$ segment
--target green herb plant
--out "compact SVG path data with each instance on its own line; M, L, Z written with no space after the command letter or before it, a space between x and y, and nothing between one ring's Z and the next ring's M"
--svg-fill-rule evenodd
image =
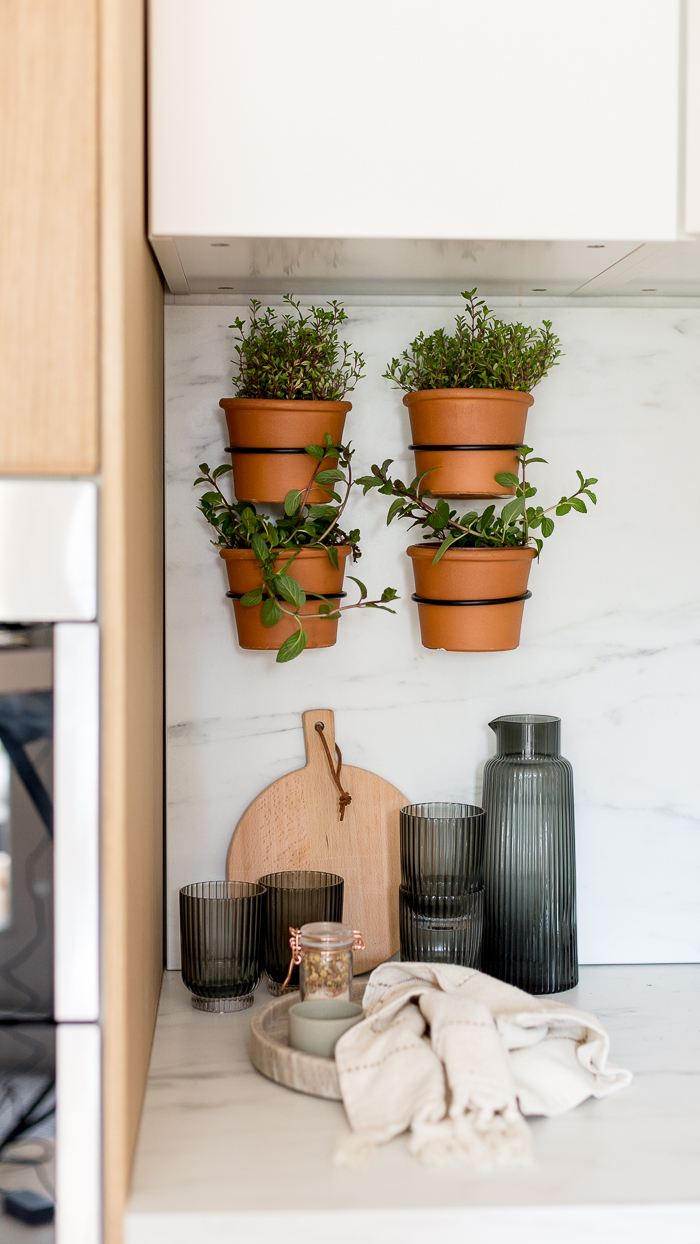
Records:
M528 467L534 463L545 463L544 458L534 457L531 447L521 446L517 452L521 475L503 471L494 477L502 486L516 486L516 494L497 515L495 505L489 505L481 514L471 511L458 518L456 510L451 509L445 499L440 499L432 506L426 498L434 500L430 491L420 492L421 482L430 472L422 472L408 485L389 475L392 459L387 459L381 466L373 465L371 474L357 479L365 494L375 487L380 493L394 498L388 511L387 526L396 518L410 519L412 527L422 527L424 540L440 542L432 563L436 564L450 547L463 548L503 548L536 546L538 558L545 538L551 537L555 524L549 515L554 511L557 516L563 516L573 510L583 513L588 512L584 496L596 505L597 498L590 488L598 482L596 478L585 478L578 470L579 488L569 496L562 496L557 503L548 507L526 504L538 491L527 479ZM531 535L539 529L542 538Z
M339 342L339 326L347 320L347 315L339 301L331 301L327 308L312 306L307 314L302 314L299 302L287 293L283 302L293 310L278 318L276 311L269 306L261 316L259 300L251 299L249 324L239 317L229 327L237 329L236 350L238 375L233 377L238 397L265 399L341 400L353 389L363 373L364 359L361 353L352 350L347 342Z
M482 300L477 300L475 289L462 293L466 303L465 314L456 315L454 334L439 329L427 336L422 331L399 359L393 358L384 376L406 392L454 388L500 389L530 392L547 374L562 354L558 337L553 333L551 321L543 320L541 328L537 329L521 324L498 320Z
M349 445L334 445L327 433L325 446L311 445L305 449L316 464L308 485L304 491L292 489L285 499L283 516L276 520L258 512L252 502L227 500L217 481L232 470L227 463L212 469L203 462L195 485L208 485L208 490L200 496L198 508L218 535L211 543L218 547L252 550L259 564L262 585L241 597L241 605L248 607L262 606L261 619L265 626L274 627L286 616L293 618L297 629L282 643L276 658L278 663L284 663L300 655L308 641L300 610L309 598L320 600L319 616L333 620L349 609L370 608L396 612L387 605L398 597L394 588L385 588L379 600L367 600L367 588L359 579L348 575L358 586L361 598L354 604L338 606L321 594L304 590L293 575L293 562L302 548L323 548L332 565L338 569L338 546L350 545L354 561L360 557L359 530L344 531L339 524L353 485L351 462L354 452ZM318 486L327 494L327 503L309 504L310 492ZM334 459L337 466L329 468L323 465L326 459ZM289 557L279 569L278 558ZM344 495L339 494L338 487L344 488Z

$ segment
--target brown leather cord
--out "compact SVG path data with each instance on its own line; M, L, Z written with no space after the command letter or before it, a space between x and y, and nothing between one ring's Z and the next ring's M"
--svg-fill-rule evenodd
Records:
M324 723L316 722L314 727L320 738L324 748L333 780L339 792L339 820L343 821L346 807L352 802L352 797L343 787L340 780L340 776L342 768L342 754L339 746L335 743L335 749L338 757L337 768L334 764L324 733Z

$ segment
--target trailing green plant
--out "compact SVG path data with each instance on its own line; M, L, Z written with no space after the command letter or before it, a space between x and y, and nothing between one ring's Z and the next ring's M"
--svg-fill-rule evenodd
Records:
M455 332L451 335L441 328L426 336L422 331L399 358L392 359L384 376L406 392L453 388L499 389L530 392L547 374L562 354L559 338L553 333L551 321L543 320L541 328L537 329L521 324L498 320L482 300L477 300L476 289L463 292L466 314L457 314Z
M387 526L396 518L410 519L412 527L422 527L424 540L440 542L432 564L436 564L449 548L500 548L536 546L538 557L543 545L543 539L552 535L555 525L551 512L561 517L572 511L587 513L584 495L595 505L598 500L590 488L598 482L596 478L585 478L578 470L579 488L550 507L526 504L538 491L527 479L527 469L534 463L547 463L543 458L534 457L531 447L521 446L517 452L521 475L503 471L494 477L502 486L516 486L516 494L497 515L495 505L488 505L482 513L470 511L459 517L443 498L431 505L427 499L434 500L430 491L419 492L422 481L430 472L422 472L408 485L388 475L392 460L388 459L381 466L373 465L371 474L357 479L365 495L371 488L377 488L379 493L394 497L387 515ZM532 535L539 530L542 538Z
M367 600L367 588L359 579L348 575L358 586L361 598L354 604L337 606L320 593L305 591L294 577L292 564L303 548L323 548L332 564L338 570L338 546L350 546L354 562L360 557L358 528L347 532L341 528L340 521L353 485L351 462L354 452L349 445L334 445L327 433L324 446L310 445L305 450L317 464L306 490L293 489L286 495L283 516L276 520L259 513L250 501L228 501L217 482L232 469L227 463L211 469L207 463L200 464L195 486L205 484L209 489L199 497L198 508L218 535L210 542L217 547L252 550L260 566L261 586L245 594L240 603L247 608L262 605L261 620L266 627L274 627L285 615L294 618L297 630L281 644L276 660L282 664L301 654L308 640L299 611L309 597L320 600L319 615L328 619L338 618L347 610L361 608L381 609L393 613L387 604L398 598L396 591L388 586L378 600ZM309 504L309 496L314 488L321 488L327 495L326 503ZM326 459L334 459L337 466L329 468L323 465ZM288 554L288 559L280 569L276 563ZM337 488L344 488L343 496Z
M278 317L274 308L269 307L260 315L261 301L251 298L249 324L238 316L230 327L237 330L236 350L238 375L233 377L238 397L265 399L342 400L354 387L363 374L364 358L346 342L340 343L338 329L348 318L341 304L333 299L327 308L312 306L307 314L302 314L299 302L287 293L283 302L294 310Z

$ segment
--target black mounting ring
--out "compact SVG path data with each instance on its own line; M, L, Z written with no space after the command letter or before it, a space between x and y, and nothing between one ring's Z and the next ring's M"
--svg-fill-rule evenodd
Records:
M439 444L423 445L412 444L407 447L412 451L420 450L463 451L511 450L520 448L520 445L509 444L465 445L443 445Z
M271 448L255 447L239 447L227 446L224 451L234 454L298 454L296 455L306 454L305 448L287 448L275 447Z
M346 591L321 593L315 593L309 590L305 592L307 599L323 598L336 599L345 598L347 595ZM239 593L228 591L225 596L234 599L240 599L248 593ZM276 599L281 600L281 597Z
M443 606L479 606L496 605L524 601L532 596L532 591L527 591L523 594L505 598L497 598L474 600L447 600L427 598L421 597L414 593L411 597L412 600L420 604Z

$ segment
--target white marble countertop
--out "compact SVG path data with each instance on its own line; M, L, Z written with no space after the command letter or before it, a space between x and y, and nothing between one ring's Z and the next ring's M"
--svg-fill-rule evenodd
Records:
M351 1244L429 1244L438 1239L463 1244L562 1244L584 1244L697 1244L700 1239L700 965L582 967L579 988L561 997L596 1013L611 1031L613 1061L633 1069L631 1087L603 1101L589 1101L565 1117L532 1120L537 1162L531 1167L480 1175L461 1167L427 1169L409 1155L403 1137L382 1148L368 1169L334 1169L330 1153L347 1127L342 1105L299 1094L264 1079L248 1060L248 1032L252 1011L216 1016L195 1011L177 972L165 973L125 1232L125 1244ZM263 985L256 994L256 1007L269 1000Z

